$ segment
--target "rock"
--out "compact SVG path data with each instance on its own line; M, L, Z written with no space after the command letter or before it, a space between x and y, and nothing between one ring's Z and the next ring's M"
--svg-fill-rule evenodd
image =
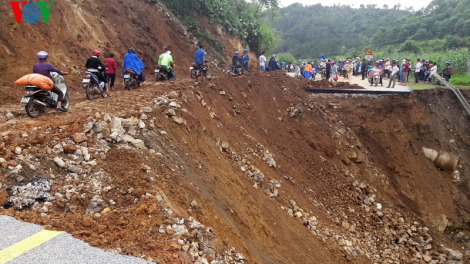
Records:
M300 212L296 212L294 215L295 217L300 218L304 215Z
M365 198L363 202L365 205L369 205L371 203L369 199L367 198L366 199Z
M342 224L343 227L347 229L351 228L350 227L349 223L345 221L343 221Z
M138 139L134 140L132 143L136 148L140 149L144 149L146 148L145 144L142 140Z
M78 167L73 165L69 165L67 168L70 172L79 174L83 174L84 172L84 170Z
M54 161L59 167L64 168L65 166L65 164L64 162L61 158L57 157L56 157L55 156Z
M183 118L175 116L171 117L173 118L174 122L180 125L184 123L185 122Z
M102 212L101 210L101 215L105 215L111 212L111 209L108 207L106 207Z
M141 121L142 122L139 122L138 126L140 129L144 129L146 127L145 123Z
M86 133L90 131L93 127L94 126L94 122L91 122L84 124L83 132Z
M105 114L103 118L104 118L104 121L108 123L112 121L112 119L110 115L109 114Z
M20 155L22 150L20 147L16 147L15 149L15 153L16 155Z
M4 163L5 162L7 161L3 158L0 158L0 164Z
M140 118L140 119L144 120L148 120L148 118L146 114L142 114Z
M150 107L142 107L141 106L140 111L146 113L150 113L154 110Z
M171 102L169 105L170 107L177 108L177 103L175 102Z
M102 133L101 133L104 138L109 138L110 134L110 129L108 128L103 128Z
M6 118L9 120L14 118L14 115L10 112L9 111L6 115Z
M451 260L461 260L463 256L462 253L459 252L451 249L446 248L446 249L448 252L448 259Z
M94 128L93 126L93 130L95 133L99 133L102 132L103 128L104 127L100 124L102 123L95 123Z
M63 151L67 154L73 154L79 149L74 145L66 145L64 146L63 147Z
M227 142L223 142L221 145L222 150L227 152L229 148L229 143Z
M167 105L168 103L169 102L165 99L161 97L157 98L154 102L154 104L159 106L162 105Z
M4 158L6 161L10 161L14 154L11 152L7 153L4 157Z
M126 128L130 127L134 127L138 125L139 123L139 119L135 117L131 117L127 119L123 119L121 120L122 126L122 127L126 127Z
M220 91L219 95L220 94L221 95L225 95L226 94L225 91Z
M171 108L170 108L165 111L167 116L173 117L171 116L176 116L175 110Z
M72 138L75 143L80 143L87 140L87 138L85 134L86 133L77 133L73 135Z
M377 203L377 210L381 210L382 209L382 205L379 203Z
M190 205L192 206L190 207L194 207L197 206L197 202L196 201L192 201Z
M63 153L64 151L64 150L61 144L56 144L53 148L53 152L56 154Z
M111 122L110 127L110 131L111 133L118 132L124 133L124 129L122 127L122 122L120 118L116 117L114 117Z

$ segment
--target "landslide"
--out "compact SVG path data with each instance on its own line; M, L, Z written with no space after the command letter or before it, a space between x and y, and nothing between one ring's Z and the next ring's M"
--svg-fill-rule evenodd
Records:
M202 257L212 261L217 254L228 258L228 250L242 254L246 263L339 263L350 261L361 263L383 263L387 261L410 263L414 259L461 262L462 256L449 237L443 234L446 229L467 224L468 162L468 121L456 99L446 90L424 91L398 96L320 95L307 93L310 83L302 79L293 79L284 75L271 76L252 73L238 78L219 77L210 82L205 80L158 84L130 91L117 91L112 98L74 103L70 114L50 113L31 121L19 110L14 112L16 117L2 124L2 152L10 159L2 170L4 190L8 184L38 176L48 177L52 182L55 199L51 204L40 203L28 209L15 211L11 208L0 212L28 221L41 224L50 229L67 231L92 245L116 252L172 263L184 260L197 261ZM91 120L90 116L105 127L114 125L114 118L119 118L131 137L119 142L111 136L87 132L87 144L70 141ZM422 146L459 154L459 180L450 172L441 171L422 154ZM74 163L74 155L61 152L57 143L88 149L96 163ZM79 166L85 171L75 175L68 169L62 169L51 160L60 156L69 166ZM175 103L174 107L153 103L159 96ZM28 160L32 160L39 169L35 172L29 169ZM15 173L11 170L20 162L25 168ZM141 139L146 146L135 144L132 138ZM180 234L178 230L188 228L189 233ZM199 221L204 227L197 227L193 221ZM136 127L141 120L146 128Z

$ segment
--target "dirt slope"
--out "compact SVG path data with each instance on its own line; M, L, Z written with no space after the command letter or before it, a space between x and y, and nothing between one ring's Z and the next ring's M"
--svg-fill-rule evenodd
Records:
M64 192L71 180L76 194L64 200L58 196L48 208L49 219L40 216L42 206L16 213L10 209L4 212L25 220L40 223L52 229L65 230L93 245L136 256L144 255L168 263L189 258L186 251L174 244L177 236L171 232L161 234L157 228L175 221L173 217L188 219L192 216L215 233L193 231L194 236L182 235L181 240L198 241L198 233L213 244L210 248L221 255L233 246L250 263L341 263L352 259L359 263L371 263L391 260L409 263L419 251L437 260L441 257L449 258L448 251L439 248L439 243L451 250L449 238L440 233L442 214L452 223L465 223L466 185L468 178L466 157L460 160L461 181L454 184L451 173L440 171L422 155L421 146L452 151L464 155L468 150L464 147L454 148L446 142L451 138L458 144L465 144L465 138L457 137L433 123L449 123L454 134L463 135L467 128L460 116L461 110L447 91L436 92L440 100L434 101L434 94L416 93L410 96L322 96L307 93L308 83L281 75L265 77L255 73L239 78L218 77L211 81L186 81L154 85L133 91L118 91L112 98L88 101L81 94L74 97L73 111L68 114L51 114L58 122L50 123L51 113L32 121L19 110L14 112L16 117L3 125L3 151L5 155L19 146L23 149L30 145L33 150L22 153L39 159L42 166L54 168L52 180L56 193ZM90 115L105 126L113 125L105 120L106 113L128 120L133 117L144 122L146 128L137 130L135 137L145 141L145 149L110 139L103 146L96 133L88 135L88 146L98 164L79 163L89 174L70 177L70 171L58 168L52 160L57 155L72 165L73 155L53 152L56 142L75 145L68 138L80 131ZM92 176L113 189L99 192L85 187L89 176L99 172L107 177ZM6 182L15 182L18 177L45 176L24 169L16 174L7 168L2 170ZM96 193L106 202L98 207L97 213L109 206L113 214L94 215L88 210ZM178 104L173 113L183 121L173 118L169 106L155 106L152 101L161 96ZM30 132L34 127L49 140L35 141L46 147L37 151ZM420 237L434 239L420 246L412 244ZM25 131L31 143L17 143ZM149 167L154 180L150 180L141 164ZM409 228L409 243L400 241ZM171 208L177 215L169 215L163 208ZM444 108L453 103L454 107L444 113ZM74 199L84 193L86 199ZM377 211L377 202L384 208ZM16 153L11 162L20 158ZM140 119L143 112L148 119ZM398 251L394 253L389 250L396 247ZM455 117L462 122L451 122ZM102 148L109 148L105 155ZM148 232L155 235L141 236Z

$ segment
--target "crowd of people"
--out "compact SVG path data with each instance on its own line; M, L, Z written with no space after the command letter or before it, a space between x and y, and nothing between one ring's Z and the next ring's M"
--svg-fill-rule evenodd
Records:
M347 78L349 83L352 84L352 76L361 76L363 81L367 78L372 87L373 83L371 73L372 69L380 69L380 85L383 86L383 80L389 80L388 88L394 88L397 81L399 85L408 86L409 74L413 71L414 75L415 83L422 82L428 85L433 79L432 71L437 73L437 63L430 60L423 60L417 59L416 64L412 65L409 59L404 59L401 63L397 60L383 59L374 62L372 59L362 59L362 62L359 57L353 60L351 59L345 60L327 59L323 57L319 60L307 61L299 60L294 67L294 77L302 76L305 78L314 80L316 74L320 73L322 77L332 82L337 81L339 77ZM260 57L260 71L276 71L281 72L285 71L286 61L277 61L275 53L272 55L266 68L266 62L265 51ZM444 70L440 73L447 82L451 77L451 63L446 61Z

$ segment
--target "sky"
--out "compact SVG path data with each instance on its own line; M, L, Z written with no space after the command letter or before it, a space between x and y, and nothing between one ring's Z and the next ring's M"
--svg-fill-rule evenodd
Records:
M354 8L359 8L360 4L365 4L363 5L372 4L377 4L378 7L382 8L384 4L387 4L390 8L399 3L401 4L401 10L405 7L413 6L415 11L427 6L432 0L416 0L412 1L406 0L397 0L393 1L379 0L358 0L360 1L352 0L343 0L336 3L337 4L346 5L350 5ZM334 5L335 1L330 2L329 0L328 2L317 0L279 0L284 7L297 2L306 5L314 5L320 3L325 6L329 6Z

